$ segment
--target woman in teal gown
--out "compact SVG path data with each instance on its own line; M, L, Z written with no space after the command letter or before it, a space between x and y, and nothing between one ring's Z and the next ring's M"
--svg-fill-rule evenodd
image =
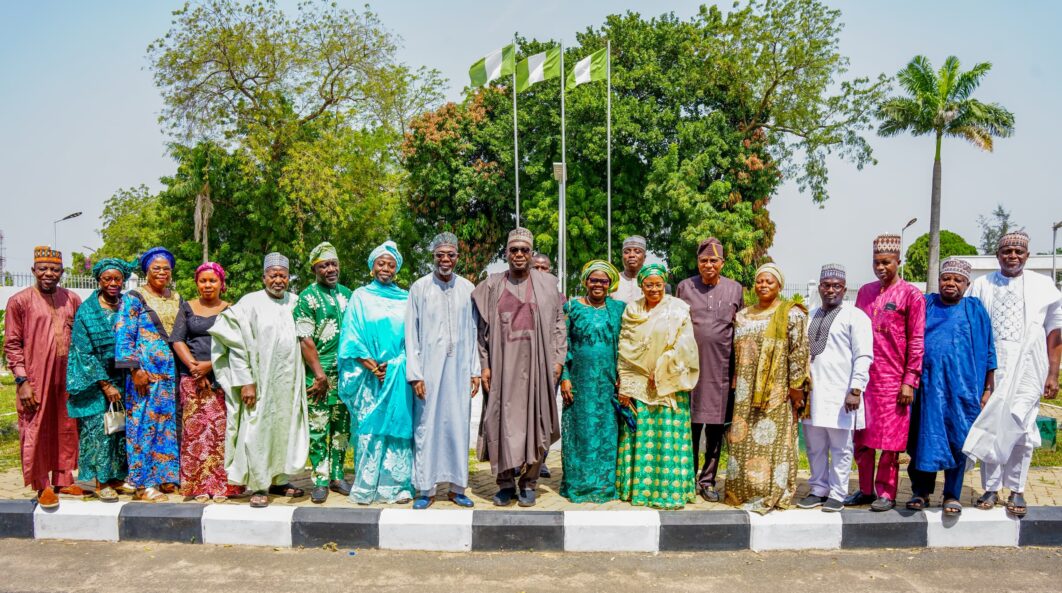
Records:
M340 397L349 408L355 459L355 480L349 496L357 504L369 504L374 502L407 503L412 500L413 427L412 414L412 391L406 380L404 331L408 292L394 285L394 278L401 267L402 257L394 243L389 240L371 252L368 263L374 279L370 284L355 290L348 305L342 325L339 355Z
M564 306L567 326L568 352L562 375L561 390L565 405L562 416L562 440L563 476L559 493L573 502L598 503L616 499L616 463L619 425L613 401L616 397L617 351L621 320L626 304L607 296L618 283L619 273L610 263L596 259L583 266L581 279L587 295L567 302Z

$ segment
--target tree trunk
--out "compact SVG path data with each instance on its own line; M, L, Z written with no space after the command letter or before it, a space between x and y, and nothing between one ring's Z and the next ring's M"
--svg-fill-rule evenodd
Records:
M936 150L933 168L929 242L926 293L937 293L938 289L940 254L940 228L941 194L941 161L940 154L942 135L938 133L936 140Z
M203 245L202 252L202 263L207 263L209 260L209 216L203 222L203 228L202 241Z

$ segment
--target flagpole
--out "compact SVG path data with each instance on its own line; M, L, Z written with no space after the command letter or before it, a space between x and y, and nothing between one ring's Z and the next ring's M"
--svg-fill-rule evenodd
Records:
M560 274L561 293L567 296L566 287L567 272L566 263L566 179L567 175L566 158L565 113L565 76L563 43L560 42L560 63L561 117L561 126L562 172L560 183L558 243L558 270Z
M606 68L607 90L607 201L607 232L608 236L607 249L607 254L608 260L611 264L612 228L611 211L612 207L611 194L611 82L611 60L610 39L606 39Z
M516 226L520 226L520 202L519 169L518 132L517 109L516 72L515 64L516 60L516 55L518 50L516 34L514 32L513 54L514 66L512 76L512 87L511 87L513 106L513 124L514 146L514 172L515 194L515 210Z

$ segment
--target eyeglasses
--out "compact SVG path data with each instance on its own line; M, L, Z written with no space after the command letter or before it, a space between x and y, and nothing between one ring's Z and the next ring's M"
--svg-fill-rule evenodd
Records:
M434 253L434 257L439 260L446 259L453 260L457 258L458 254L455 252L450 252L438 251Z
M514 246L507 249L510 254L515 254L519 253L528 254L532 250L528 247L518 247Z
M585 282L589 285L607 286L611 284L611 280L608 279L590 278Z

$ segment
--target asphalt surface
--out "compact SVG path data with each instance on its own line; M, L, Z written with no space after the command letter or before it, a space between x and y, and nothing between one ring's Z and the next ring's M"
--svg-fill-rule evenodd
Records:
M1009 549L902 550L894 549L872 551L616 554L558 553L435 553L368 550L284 549L175 544L75 542L0 539L0 592L86 592L223 591L227 593L284 591L347 592L353 591L542 592L564 591L626 593L709 591L789 593L849 592L1062 592L1062 549L1033 548Z

